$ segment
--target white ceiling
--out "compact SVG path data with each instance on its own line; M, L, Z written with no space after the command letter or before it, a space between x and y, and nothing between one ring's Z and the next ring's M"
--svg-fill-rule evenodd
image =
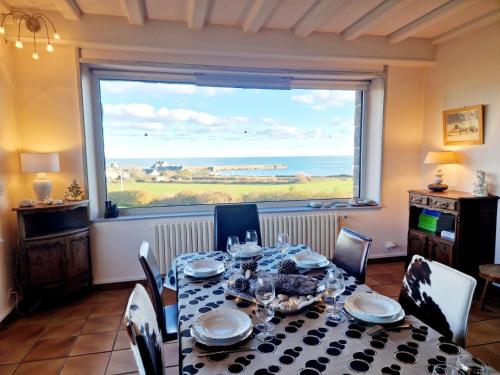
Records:
M500 0L0 0L0 9L23 8L59 11L63 16L76 22L87 14L95 14L111 16L126 17L130 23L139 25L145 23L149 19L184 22L190 29L202 29L207 25L220 25L240 27L246 32L257 32L262 29L279 29L292 31L299 37L305 37L314 32L341 33L345 39L353 40L363 35L387 36L390 42L399 42L410 37L427 38L439 38L446 32L469 28L473 23L484 24L486 20L494 21L500 19Z

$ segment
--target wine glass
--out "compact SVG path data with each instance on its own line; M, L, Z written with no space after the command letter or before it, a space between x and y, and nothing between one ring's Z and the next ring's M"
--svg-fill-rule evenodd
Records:
M256 312L257 318L262 322L255 327L261 331L257 336L258 341L266 341L270 336L267 332L272 332L275 328L274 324L270 322L274 315L274 309L268 305L275 299L275 288L274 281L271 274L265 273L259 273L255 285L255 296L257 301Z
M245 240L246 244L247 244L253 247L254 245L255 247L258 243L258 238L256 230L247 230L246 233Z
M277 239L277 241L276 246L279 251L283 253L286 253L290 246L289 237L289 235L285 233L279 233Z
M458 355L456 362L456 367L462 372L466 374L477 375L486 375L488 372L486 364L481 360L477 358L470 355Z
M231 270L234 270L237 256L240 246L239 238L236 236L229 236L227 242L227 253L231 256L232 260L231 265Z
M325 284L324 299L327 305L328 317L329 320L338 323L344 321L344 317L338 313L336 309L336 305L337 297L342 294L345 290L345 283L343 274L340 270L336 269L329 269L327 275Z
M432 375L460 375L461 373L457 367L453 365L441 363L442 364L438 364L433 367Z

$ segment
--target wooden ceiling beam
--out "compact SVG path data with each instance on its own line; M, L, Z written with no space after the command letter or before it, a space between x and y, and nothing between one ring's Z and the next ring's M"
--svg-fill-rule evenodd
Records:
M466 23L456 27L446 32L439 35L432 40L432 44L439 44L447 41L466 33L470 32L474 30L488 25L495 22L500 19L500 9L498 9L476 18Z
M144 25L146 18L146 10L144 0L121 0L123 9L124 9L126 16L130 25Z
M244 21L242 27L244 32L251 33L255 33L259 31L264 25L281 0L254 0L253 5L248 15Z
M318 28L322 26L325 22L342 8L347 2L346 0L321 0L311 7L305 15L297 24L294 28L295 35L299 37L306 37Z
M75 0L52 0L54 5L59 12L67 19L72 20L79 20L83 14L81 10Z
M389 11L401 6L408 4L412 0L385 0L374 8L357 20L344 30L341 34L345 40L354 40L363 35L369 28Z
M459 12L465 8L471 6L479 0L451 0L439 7L415 20L389 35L387 38L389 42L394 43L400 42L411 37L427 27L438 22L443 19Z
M188 9L188 28L195 30L199 30L203 29L207 21L208 15L211 5L211 0L189 0Z

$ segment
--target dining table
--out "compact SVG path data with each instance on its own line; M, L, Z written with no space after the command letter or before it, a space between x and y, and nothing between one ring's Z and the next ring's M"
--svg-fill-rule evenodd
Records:
M276 312L272 321L276 325L271 338L265 342L258 341L254 334L239 346L215 351L199 344L191 337L190 328L199 315L222 308L238 309L247 313L255 325L259 322L255 314L255 304L249 301L227 293L224 285L227 281L227 275L204 280L187 277L183 271L186 264L195 260L206 259L223 260L223 253L219 251L178 254L167 276L170 287L176 287L178 300L180 373L188 375L247 374L263 375L284 374L316 375L327 374L360 374L364 373L396 375L409 374L432 374L433 365L444 363L454 363L458 354L468 354L465 350L413 316L407 315L404 322L411 327L385 329L369 335L371 325L346 314L343 322L338 323L328 320L326 307L322 300L294 314ZM304 245L295 245L285 254L272 247L264 248L258 262L258 271L277 273L277 263L284 258L310 249ZM354 293L372 292L369 287L345 272L344 271L345 290L338 298L338 303L341 307L346 297ZM307 270L308 275L322 281L326 275L327 269Z

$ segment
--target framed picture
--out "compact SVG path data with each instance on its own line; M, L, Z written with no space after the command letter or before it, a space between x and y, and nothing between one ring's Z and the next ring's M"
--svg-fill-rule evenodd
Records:
M483 121L483 117L484 105L476 105L443 111L443 125L444 145L473 145L484 144Z

